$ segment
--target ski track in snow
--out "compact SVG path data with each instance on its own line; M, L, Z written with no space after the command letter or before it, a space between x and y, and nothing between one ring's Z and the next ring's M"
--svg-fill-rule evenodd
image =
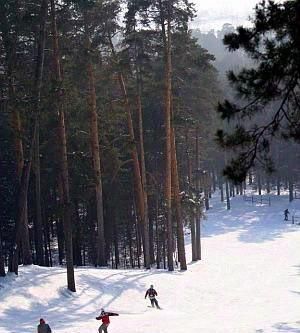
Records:
M51 326L53 333L93 333L98 331L99 322L94 319L99 313L100 308L121 313L119 317L112 317L109 333L243 333L300 332L300 227L283 221L283 209L288 208L291 213L300 211L300 199L289 204L287 195L279 197L272 195L271 206L245 202L242 197L236 197L231 200L232 209L228 212L224 203L219 203L219 196L212 199L211 208L202 224L202 247L203 261L195 263L191 262L191 247L188 238L186 248L189 265L187 272L169 272L162 270L117 270L82 267L75 270L77 293L73 294L66 289L66 272L64 268L20 267L20 273L18 277L10 275L0 279L0 333L29 333L36 332L36 326L40 317L44 317ZM158 292L158 300L164 311L148 308L150 300L144 300L144 293L151 283Z

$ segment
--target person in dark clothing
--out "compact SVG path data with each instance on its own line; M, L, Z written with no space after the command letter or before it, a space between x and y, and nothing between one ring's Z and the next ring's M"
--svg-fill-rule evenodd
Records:
M288 209L285 209L284 212L284 220L287 221L288 221L288 215L290 214Z
M50 333L52 332L50 326L47 324L46 324L44 319L42 317L40 320L40 323L37 328L37 333Z
M109 317L112 316L118 316L119 314L104 311L104 309L101 309L101 313L97 318L96 316L96 320L102 320L102 323L98 330L99 332L100 333L105 332L103 333L108 333L107 329L110 323L110 321Z
M150 288L146 291L145 298L146 300L147 296L148 296L150 300L152 308L153 306L154 308L154 304L158 310L159 308L160 310L160 305L159 307L158 302L156 299L157 293L155 289L154 290L153 285L150 285Z

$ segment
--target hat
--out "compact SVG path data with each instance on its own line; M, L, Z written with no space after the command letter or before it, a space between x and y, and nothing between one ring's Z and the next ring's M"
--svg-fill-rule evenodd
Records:
M151 283L150 288L153 288L153 285Z

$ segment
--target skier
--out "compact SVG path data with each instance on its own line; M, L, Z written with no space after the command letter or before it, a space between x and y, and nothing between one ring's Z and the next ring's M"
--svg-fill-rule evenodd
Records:
M112 316L116 316L120 315L115 313L109 312L105 312L103 308L101 309L101 313L97 318L96 316L96 320L102 320L102 323L98 330L99 332L100 333L104 332L105 333L109 332L107 330L107 329L110 323L109 317Z
M288 221L288 216L290 213L288 209L285 209L284 212L284 221Z
M52 332L50 326L47 324L46 324L44 319L42 317L40 320L40 323L37 328L37 333L50 333Z
M145 298L146 300L147 296L148 296L151 302L151 306L154 307L154 304L158 310L159 308L160 310L160 305L159 307L158 302L155 297L157 296L157 292L156 291L153 287L153 285L150 285L150 288L146 291Z

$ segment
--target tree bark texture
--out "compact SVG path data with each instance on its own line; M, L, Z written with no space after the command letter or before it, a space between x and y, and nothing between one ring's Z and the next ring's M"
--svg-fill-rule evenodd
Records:
M96 98L95 85L94 70L91 62L89 60L87 65L88 83L88 98L89 112L90 132L90 136L91 148L93 164L94 180L96 199L97 230L97 238L96 249L97 253L96 260L96 265L101 266L105 266L106 264L105 246L104 227L103 204L102 176L101 169L100 149L99 144L98 121Z
M201 260L201 211L199 206L198 204L196 211L196 236L196 258L197 260ZM198 201L200 201L200 152L199 135L199 131L197 128L196 133L196 187L197 191Z
M74 271L73 258L72 231L72 224L71 220L72 216L71 211L71 203L70 199L68 166L67 151L67 143L65 125L65 119L63 105L63 96L62 81L61 68L59 56L58 35L56 23L56 12L54 0L51 0L51 16L53 43L53 56L55 79L57 95L57 100L56 109L58 116L58 129L59 149L60 175L62 184L63 200L63 216L65 240L66 256L68 289L73 292L76 292Z
M132 116L129 99L127 93L125 82L122 73L119 73L118 77L120 86L123 94L126 109L127 117L127 123L129 132L129 136L132 144L131 152L131 156L133 161L134 177L135 186L136 190L136 197L138 210L139 220L142 226L142 234L143 246L145 262L145 267L148 268L150 267L149 237L148 223L145 218L145 206L144 204L145 200L145 196L143 188L142 178L139 161L137 148L135 138Z
M185 253L184 230L182 218L181 202L180 193L177 161L176 150L176 142L175 137L174 130L172 127L171 134L172 135L171 142L171 149L172 161L171 159L172 165L172 181L173 197L175 205L175 212L177 223L177 239L178 257L180 264L181 270L187 270L186 257Z
M36 260L37 264L42 266L44 265L44 261L43 238L43 226L41 204L41 190L40 167L40 151L39 147L40 143L39 136L39 124L38 122L37 134L35 146L35 180L36 202L36 218L34 222L35 241L36 253Z
M40 168L40 141L39 136L40 128L39 124L40 114L40 105L42 82L44 62L45 36L46 25L48 10L48 0L43 0L41 4L40 15L40 25L37 49L36 65L34 86L35 94L34 99L35 103L35 112L37 116L36 120L37 124L35 146L35 179L36 201L36 218L34 227L35 231L36 257L38 265L44 265L43 240L43 229L42 227L43 223L42 219L41 198L41 191Z
M164 119L165 131L165 195L166 217L167 243L167 255L168 267L169 271L174 271L173 252L173 232L172 209L172 182L171 149L171 114L172 92L172 74L171 51L171 27L170 16L167 19L167 31L165 31L165 21L162 17L162 32L164 41L165 53L165 72L164 111L165 121Z
M139 140L140 148L140 155L141 173L142 185L143 189L144 209L144 236L147 243L147 252L144 253L145 258L146 268L149 269L150 267L150 241L149 224L148 205L147 184L146 169L145 160L144 143L143 120L142 110L141 95L141 90L139 86L138 91L137 103L138 115Z

